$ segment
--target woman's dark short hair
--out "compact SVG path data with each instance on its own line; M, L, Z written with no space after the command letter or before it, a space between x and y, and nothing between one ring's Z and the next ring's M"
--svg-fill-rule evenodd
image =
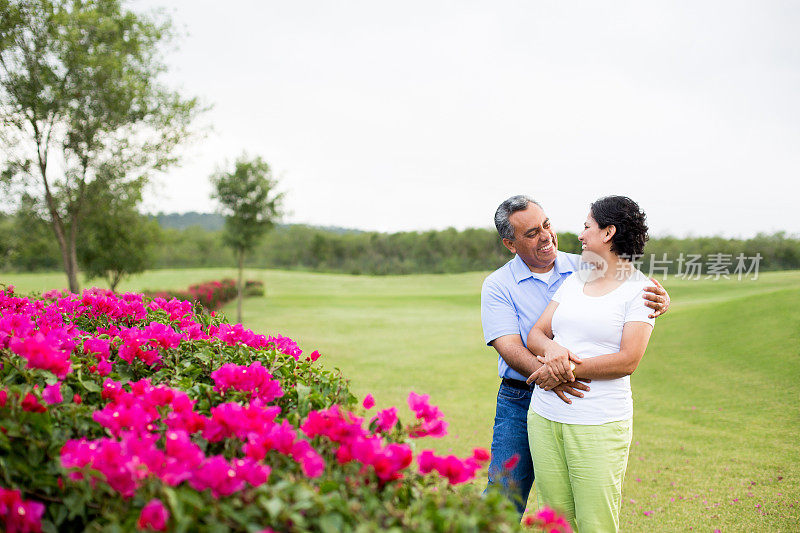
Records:
M645 213L640 208L636 202L626 196L606 196L592 203L590 209L592 216L601 229L613 225L617 229L612 237L611 251L620 256L630 259L643 254L646 241L649 239Z

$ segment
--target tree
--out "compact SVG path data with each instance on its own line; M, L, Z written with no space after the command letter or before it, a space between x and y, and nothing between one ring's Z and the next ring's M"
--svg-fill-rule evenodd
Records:
M81 221L83 226L82 237L77 245L78 260L88 279L99 277L106 279L112 291L116 291L117 284L128 275L146 270L152 264L154 247L159 238L160 232L158 222L140 214L136 208L141 198L141 182L122 183L103 173L94 180L87 188L87 209Z
M7 150L2 178L5 184L21 182L24 189L37 198L47 215L58 244L71 291L78 292L77 243L81 218L86 207L87 189L104 167L115 168L114 178L121 182L148 178L152 172L162 170L176 161L175 147L189 136L189 125L200 110L196 99L185 99L159 83L159 77L165 68L159 54L160 47L171 38L169 22L123 9L120 0L0 0L0 134Z
M281 209L284 193L276 193L277 181L273 177L269 166L260 156L250 160L244 155L236 160L234 170L230 172L219 171L210 178L215 190L213 197L220 202L223 212L226 216L224 230L224 241L235 251L238 267L238 275L237 322L242 322L243 272L244 255L253 250L257 242L274 224L281 214Z
M59 267L60 259L57 249L57 244L52 231L39 206L36 198L23 193L13 217L13 225L3 240L10 246L9 266L14 269L22 271L53 270Z

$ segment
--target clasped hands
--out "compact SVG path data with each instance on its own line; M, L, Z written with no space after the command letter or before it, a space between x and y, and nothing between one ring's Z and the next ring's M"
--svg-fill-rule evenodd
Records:
M565 397L557 390L564 387L589 391L588 387L576 380L574 373L575 366L583 361L576 355L562 346L553 343L545 351L543 356L537 356L537 360L543 365L527 378L527 384L535 383L544 391L554 390L564 401ZM569 393L582 398L582 394ZM590 382L583 379L579 381Z

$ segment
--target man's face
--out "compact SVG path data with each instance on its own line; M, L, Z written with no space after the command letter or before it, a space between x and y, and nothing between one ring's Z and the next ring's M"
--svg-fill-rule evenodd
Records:
M513 253L517 253L531 269L545 271L549 270L554 263L557 255L557 237L544 211L538 205L530 203L525 210L517 211L508 218L514 229L514 240L503 239L504 245Z

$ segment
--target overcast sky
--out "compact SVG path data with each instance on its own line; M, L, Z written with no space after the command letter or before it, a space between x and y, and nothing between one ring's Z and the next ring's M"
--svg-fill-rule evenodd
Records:
M208 175L243 152L264 157L272 166L286 195L287 221L385 231L491 226L496 205L510 195L524 193L539 199L558 230L579 232L590 202L604 194L628 194L646 210L653 234L750 236L759 231L800 233L797 200L800 184L800 3L788 1L485 1L261 1L139 0L136 9L164 6L183 35L168 55L168 83L214 107L202 120L214 130L185 150L184 164L166 173L146 198L147 211L214 211Z

